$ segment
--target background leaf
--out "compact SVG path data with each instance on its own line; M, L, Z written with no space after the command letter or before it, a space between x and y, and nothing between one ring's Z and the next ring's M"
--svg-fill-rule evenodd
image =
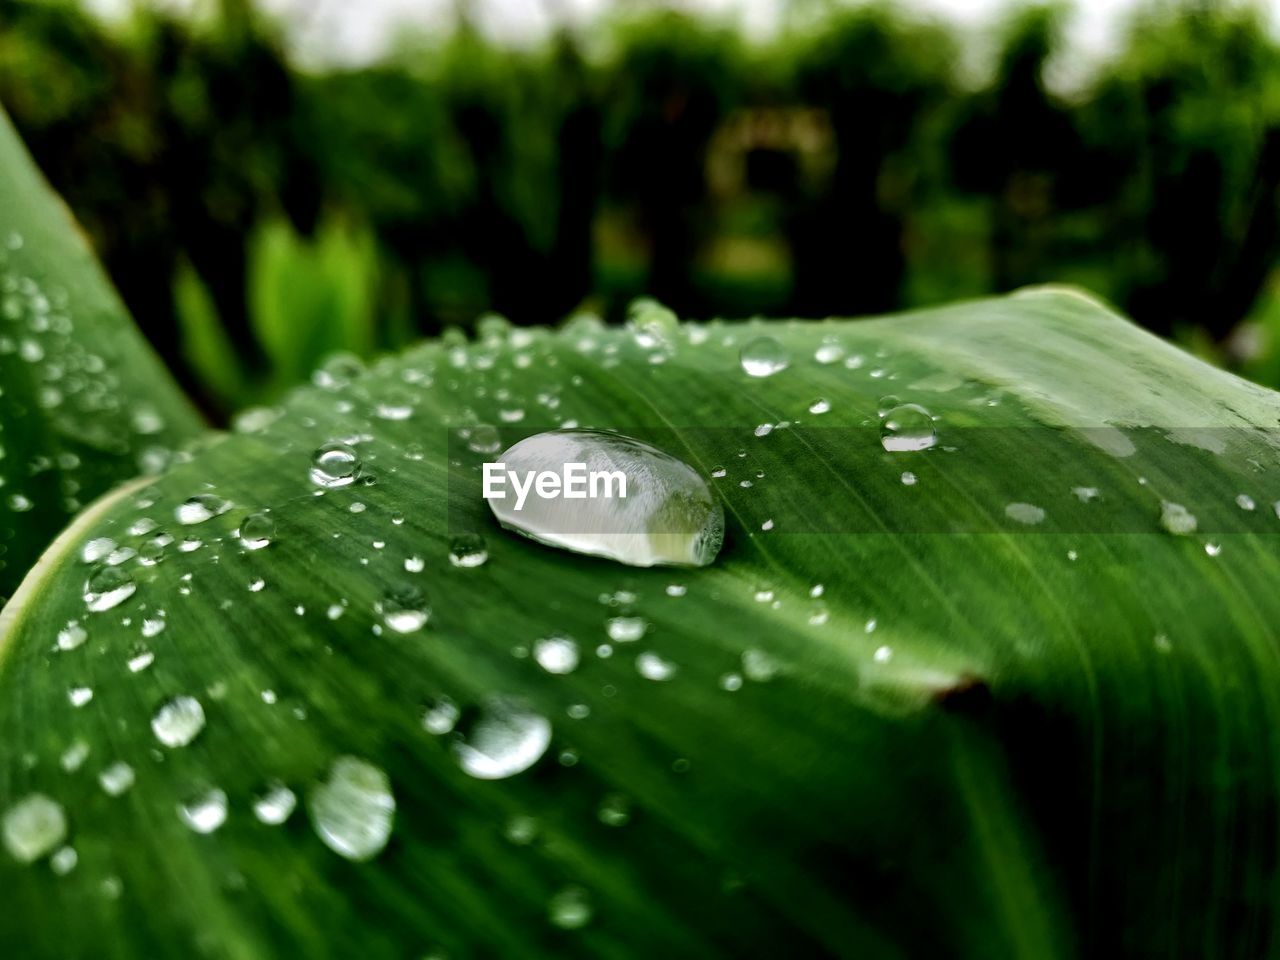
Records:
M66 211L36 170L8 120L0 110L0 602L9 595L43 548L79 508L124 479L165 467L175 446L201 433L201 421L141 337Z
M1275 395L1199 363L1071 291L1036 291L874 321L606 330L580 322L557 334L488 327L480 343L430 344L367 371L332 370L273 415L258 411L238 434L86 513L31 575L0 625L0 798L6 847L31 838L31 796L44 795L66 813L66 839L44 833L49 863L0 858L0 951L28 956L259 955L784 956L1166 956L1182 950L1252 958L1274 945L1278 713ZM549 425L612 427L663 446L708 477L726 505L727 544L707 569L634 569L537 545L497 528L479 494L479 461L451 429L497 424L505 444ZM360 862L343 858L317 836L333 798L321 788L344 755L384 771L397 805L387 848ZM469 776L458 739L514 698L551 725L551 746L531 768L500 780ZM908 401L936 417L937 444L915 453L884 450L881 413ZM358 481L330 489L309 480L314 450L333 440L355 447ZM739 350L766 333L789 354L790 366L764 379L746 377ZM581 663L564 675L540 667L536 641L554 634L575 639ZM171 746L172 697L195 697L207 721L187 746ZM282 826L255 817L253 799L278 780L299 799ZM483 535L488 562L465 569L448 560L453 537ZM431 613L423 628L397 634L385 620L394 603ZM1177 537L1160 525L1169 502L1196 516L1197 532ZM120 588L120 601L97 613L85 609L86 582ZM116 548L112 568L83 563L85 544ZM442 720L441 696L462 711L453 734ZM635 641L607 621L627 616ZM674 669L657 681L653 655Z

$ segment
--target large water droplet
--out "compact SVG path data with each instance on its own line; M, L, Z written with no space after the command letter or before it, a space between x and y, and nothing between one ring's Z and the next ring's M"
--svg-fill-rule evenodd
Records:
M881 426L881 445L888 452L911 452L929 449L936 443L936 432L931 414L924 408L916 404L907 403L891 407L883 415Z
M269 545L276 535L276 523L269 514L260 512L249 515L241 524L239 531L239 538L241 543L246 549L253 550L261 549Z
M644 442L613 433L589 430L558 430L530 436L508 449L500 458L508 471L523 479L546 473L566 478L562 496L541 496L531 487L519 510L513 483L505 484L505 498L488 498L489 506L503 526L543 543L581 553L607 557L634 566L651 566L660 564L707 565L715 559L723 542L724 522L722 507L712 494L705 480L687 464ZM580 472L568 475L566 464L582 465Z
M212 833L222 826L226 819L228 807L227 794L222 789L214 787L201 791L180 804L178 809L181 820L192 830L201 834Z
M387 627L398 633L405 634L414 632L422 628L430 617L430 606L423 592L411 584L398 584L387 591L377 606L378 611Z
M389 778L383 770L367 761L353 756L340 756L331 765L327 779L314 787L308 795L308 808L315 831L325 845L345 858L358 861L371 859L384 849L391 835L396 807Z
M767 336L761 336L750 341L742 347L740 354L741 366L748 375L754 377L768 377L786 368L789 362L789 356L784 347L774 338Z
M23 863L31 863L48 854L63 842L67 833L66 817L60 804L42 793L33 793L12 805L5 813L0 827L6 849L14 858Z
M100 612L112 609L132 595L136 589L136 585L132 578L121 567L101 566L93 571L85 582L83 598L89 611Z
M168 700L158 709L151 722L152 730L159 741L166 746L173 748L182 747L190 743L201 731L205 724L205 714L200 702L193 697L182 695Z
M355 449L346 443L332 441L319 447L313 455L310 478L313 483L324 488L336 488L348 486L356 480L359 474L361 464Z
M493 697L486 701L483 707L454 744L455 754L464 772L478 779L492 780L510 777L529 769L542 757L550 744L552 728L549 720L514 699Z

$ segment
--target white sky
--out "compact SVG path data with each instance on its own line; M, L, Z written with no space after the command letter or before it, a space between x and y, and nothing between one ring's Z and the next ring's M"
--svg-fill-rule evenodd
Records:
M283 16L289 25L290 46L306 62L357 65L376 59L388 49L401 29L434 30L450 24L458 2L469 5L476 23L495 40L519 45L538 41L557 17L584 24L611 8L634 8L646 3L678 6L743 23L750 36L765 37L780 28L787 11L806 4L793 0L729 0L257 0L266 9ZM1066 26L1068 48L1081 67L1097 61L1120 45L1127 16L1137 7L1171 0L1077 0ZM902 6L949 21L981 36L983 27L1019 0L899 0ZM210 0L81 0L89 7L111 19L125 13L134 3L145 2L164 7L196 11ZM1266 0L1274 29L1280 30L1280 0Z

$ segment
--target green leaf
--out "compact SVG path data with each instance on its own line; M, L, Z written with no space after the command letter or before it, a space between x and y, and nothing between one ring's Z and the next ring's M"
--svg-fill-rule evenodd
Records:
M192 460L94 505L31 573L0 624L0 824L8 854L0 857L0 954L28 956L291 955L369 956L884 956L1263 955L1271 942L1275 899L1280 660L1277 655L1276 395L1205 366L1070 291L1041 290L872 321L603 330L583 322L557 333L489 329L479 344L430 344L365 372L337 371ZM637 569L544 546L498 528L480 495L480 460L453 431L478 422L499 426L504 444L563 422L619 430L662 447L705 475L725 505L727 543L710 567ZM527 770L488 780L457 738L497 711L511 722L503 752L551 745ZM359 479L339 488L311 482L313 451L335 439L357 450ZM898 402L928 410L938 442L926 450L886 451L880 431L909 423ZM762 379L745 375L738 353L759 335L777 339L790 366ZM288 786L299 806L281 826L260 822L253 801L273 782ZM540 667L537 641L555 636L576 640L579 665L560 675ZM84 545L104 537L139 552L111 569L83 563ZM488 561L466 568L449 562L454 537L482 535ZM86 582L123 589L109 609L86 610ZM425 626L396 633L387 613L430 609ZM1160 524L1177 503L1198 529L1179 537ZM455 734L448 727L440 696L461 709ZM65 813L65 839L46 800Z
M201 434L201 421L140 335L66 210L36 170L6 116L0 110L0 602L9 595L52 538L82 506L128 478L164 467L176 445Z

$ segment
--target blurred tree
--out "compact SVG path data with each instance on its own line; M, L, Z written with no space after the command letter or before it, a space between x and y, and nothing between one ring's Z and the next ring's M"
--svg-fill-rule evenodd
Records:
M75 5L67 2L9 2L0 7L0 94L47 175L85 221L118 287L151 340L191 388L197 386L182 357L170 283L156 280L173 278L183 249L209 288L232 342L251 371L262 372L265 357L248 321L246 299L246 238L260 212L274 203L288 163L292 179L305 180L309 164L292 134L292 78L278 45L268 36L246 0L221 0L216 19L201 27L141 7L126 30L110 34Z
M794 311L801 315L877 312L893 308L898 303L905 270L903 226L919 164L912 156L925 114L942 102L950 88L954 48L944 31L912 23L885 5L840 10L821 23L815 34L791 52L796 64L796 90L804 102L824 107L830 115L836 156L833 172L819 191L805 191L786 224L795 268Z
M521 323L550 323L565 315L591 291L591 227L597 203L601 150L597 96L580 52L569 33L558 33L548 55L531 59L504 57L465 23L449 44L441 77L449 116L466 150L466 161L475 174L472 203L452 227L461 253L486 273L489 305Z
M1152 11L1138 20L1124 54L1106 71L1082 109L1082 122L1094 147L1109 154L1114 175L1107 179L1117 227L1116 245L1125 244L1129 254L1119 272L1125 304L1146 325L1165 334L1179 327L1200 326L1220 340L1249 312L1280 254L1280 51L1268 33L1264 14L1258 7L1199 2L1171 13Z
M759 45L703 18L652 8L517 51L492 44L467 23L469 4L458 2L459 28L401 39L393 53L367 68L299 70L285 59L277 32L249 0L217 0L210 16L176 17L144 4L126 24L103 25L72 0L0 0L0 95L45 170L85 224L137 319L189 386L230 405L277 390L298 372L280 345L299 341L298 363L333 344L368 353L403 342L410 321L427 334L495 308L521 323L552 322L593 296L613 315L623 298L648 292L685 314L773 312L813 315L861 313L1043 280L1074 279L1118 300L1142 322L1164 333L1191 326L1218 344L1251 309L1280 255L1280 51L1257 7L1185 0L1152 7L1090 84L1064 96L1045 85L1058 53L1059 5L1017 9L1005 22L989 82L974 92L960 87L955 37L888 4L852 6L819 0L787 6L788 31ZM350 276L311 296L255 296L255 277L316 276L355 256ZM337 323L335 311L367 331L309 329ZM175 323L174 284L184 305L185 329ZM213 378L213 364L235 367L235 377ZM202 343L213 358L187 367Z
M694 269L705 238L709 218L706 169L707 150L714 131L734 102L741 83L740 49L735 36L698 18L664 10L620 27L617 54L609 69L607 127L610 151L610 187L613 197L632 206L649 246L648 292L681 313L698 314L708 310L694 282Z
M1026 284L1056 279L1053 273L1053 242L1064 200L1076 194L1070 181L1082 167L1082 144L1074 129L1071 112L1045 88L1045 63L1056 50L1064 7L1056 4L1017 10L1006 25L990 85L961 108L953 146L955 183L962 189L986 195L991 201L991 235L993 280L996 290L1006 290Z

